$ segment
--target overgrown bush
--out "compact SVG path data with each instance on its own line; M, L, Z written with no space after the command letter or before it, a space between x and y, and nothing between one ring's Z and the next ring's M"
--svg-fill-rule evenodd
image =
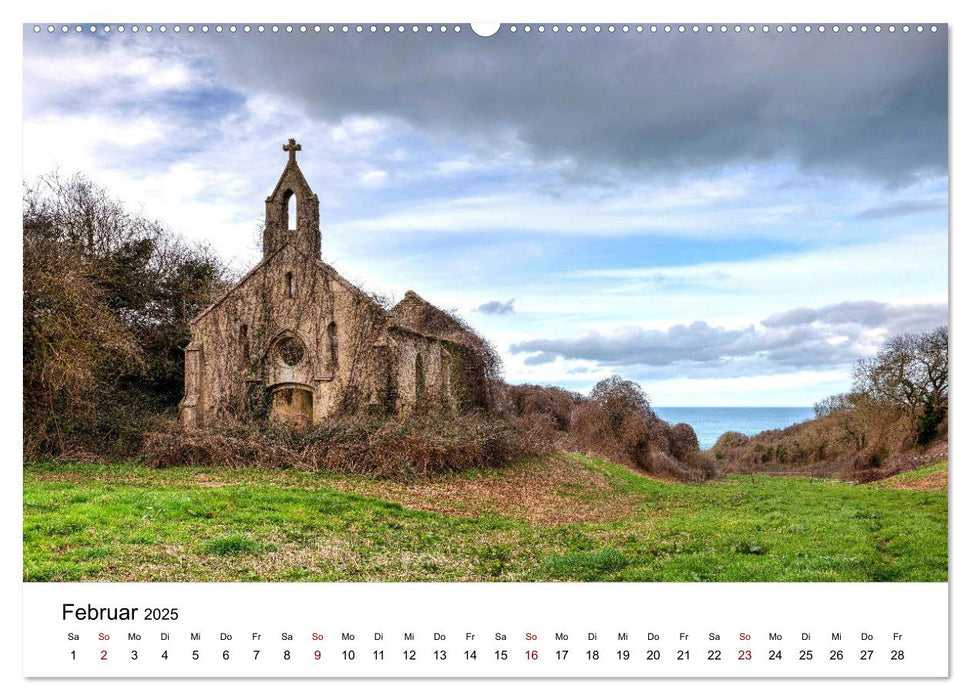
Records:
M188 323L208 302L224 281L224 268L208 249L189 246L157 222L129 212L101 188L79 174L66 179L54 174L23 187L23 323L24 451L27 458L91 453L106 456L130 456L140 443L139 434L161 412L176 405L183 387L183 347L188 341Z
M507 387L507 412L520 428L553 441L561 448L591 453L659 475L684 481L702 481L717 476L718 469L715 460L699 450L697 436L688 424L670 425L661 420L650 407L650 401L641 387L616 375L600 381L586 397L560 388L525 385Z
M146 434L142 452L147 463L154 467L185 465L278 468L299 468L407 480L479 468L507 466L522 459L548 452L553 446L536 436L517 429L507 421L482 415L465 415L454 417L401 417L379 420L335 419L308 429L294 429L274 423L225 423L197 431L182 431L173 420L165 429Z
M722 434L716 441L713 449L728 449L741 447L748 444L750 437L736 431L729 431Z
M688 472L692 477L703 481L713 479L720 475L721 471L717 461L712 454L706 451L697 450L687 453L683 459L683 463L690 468Z
M683 423L679 423L669 427L666 431L671 454L675 459L682 460L693 454L698 452L700 448L697 436L694 430L689 424Z
M507 400L515 414L522 416L546 416L555 430L566 432L570 431L572 414L582 400L581 395L558 387L545 387L529 384L507 386L506 392Z

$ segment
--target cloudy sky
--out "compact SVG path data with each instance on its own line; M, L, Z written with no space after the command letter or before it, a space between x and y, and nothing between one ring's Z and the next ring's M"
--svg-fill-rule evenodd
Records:
M927 329L947 320L947 46L945 32L745 32L709 33L594 32L508 31L484 39L468 31L399 32L271 33L39 33L24 34L24 171L27 179L52 170L86 172L133 208L163 220L190 240L207 242L242 271L256 263L262 206L287 158L280 147L291 135L301 142L300 165L320 198L324 259L367 289L398 297L412 288L440 307L455 309L498 346L510 382L554 383L583 391L613 372L641 382L657 405L806 405L849 386L852 362L895 333Z

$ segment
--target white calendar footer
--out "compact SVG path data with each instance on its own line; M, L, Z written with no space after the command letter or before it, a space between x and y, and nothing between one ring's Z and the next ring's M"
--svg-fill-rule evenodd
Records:
M948 675L948 585L942 583L462 583L24 583L24 674L29 677L944 677Z

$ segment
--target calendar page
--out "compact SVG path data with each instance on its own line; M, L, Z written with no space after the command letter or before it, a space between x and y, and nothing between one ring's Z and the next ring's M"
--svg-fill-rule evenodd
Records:
M75 7L71 16L22 24L23 489L22 493L23 675L43 690L47 679L277 678L354 679L948 678L949 662L949 25L941 22L685 22L615 21L494 23L387 21L286 21L212 21L122 22Z

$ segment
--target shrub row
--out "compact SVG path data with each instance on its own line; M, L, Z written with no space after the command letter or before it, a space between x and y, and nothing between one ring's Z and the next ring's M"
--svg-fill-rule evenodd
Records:
M685 423L671 425L660 419L652 410L646 395L636 383L615 376L600 381L587 397L558 387L519 385L506 387L506 412L521 429L561 448L598 455L652 474L684 481L696 482L715 478L719 471L714 456L700 450L697 437L692 427Z
M394 418L381 420L339 419L305 430L292 429L270 423L224 423L196 431L182 431L174 421L163 429L146 433L142 454L148 465L157 467L181 465L280 468L292 467L341 473L358 473L387 478L412 479L479 468L507 466L519 460L549 451L553 446L539 437L517 429L507 421L480 415L450 417Z

